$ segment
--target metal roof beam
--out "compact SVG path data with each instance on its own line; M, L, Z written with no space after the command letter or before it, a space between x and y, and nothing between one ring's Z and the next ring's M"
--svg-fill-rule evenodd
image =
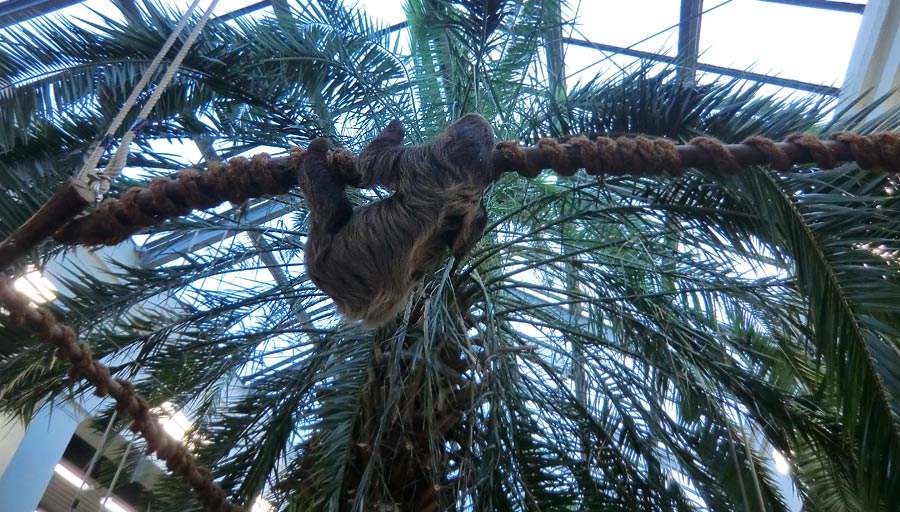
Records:
M789 88L831 96L837 96L840 92L839 88L835 87L789 79L727 67L698 63L697 70L707 72ZM565 38L564 42L571 45L603 51L671 64L677 64L677 58L670 56L637 50L572 38Z
M45 15L66 7L81 3L85 0L11 0L0 3L0 29L35 17Z
M263 0L247 6L213 18L213 21L218 22L226 22L265 8L273 6L270 0Z
M866 5L848 2L821 0L759 0L765 2L782 4L796 6L813 8L843 12L863 14Z
M681 2L677 59L678 64L677 71L677 78L680 83L687 84L694 84L698 62L703 0L682 0Z

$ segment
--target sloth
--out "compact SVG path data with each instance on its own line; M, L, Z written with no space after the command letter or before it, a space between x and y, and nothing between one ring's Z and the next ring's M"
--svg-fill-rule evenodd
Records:
M474 113L460 119L429 143L415 146L403 146L404 127L395 119L359 153L355 174L328 167L329 140L321 138L313 141L300 161L299 181L310 216L305 258L307 273L317 287L332 298L339 313L349 320L361 320L365 326L376 327L393 319L404 306L410 293L447 251L459 258L468 253L480 238L488 217L482 201L484 191L493 180L492 152L495 145L492 129L485 119ZM355 208L344 194L347 184L369 189L379 186L394 191L389 197Z

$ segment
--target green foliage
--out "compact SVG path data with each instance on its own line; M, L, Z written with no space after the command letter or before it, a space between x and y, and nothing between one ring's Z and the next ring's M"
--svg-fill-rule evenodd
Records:
M731 178L700 168L678 178L557 176L546 174L530 182L507 175L487 192L490 225L480 245L463 261L448 261L427 278L400 321L373 332L340 322L330 301L307 280L302 261L307 215L299 193L197 213L148 231L151 243L216 234L218 243L188 251L159 269L118 263L114 282L85 270L68 277L56 308L122 376L134 376L151 401L187 405L196 420L197 451L239 504L263 494L282 510L368 510L409 504L408 495L432 496L443 510L788 510L769 455L775 447L791 460L793 482L807 510L896 510L900 483L900 384L897 245L900 227L894 178L846 166L827 172L800 169L777 177L760 168ZM881 130L900 127L898 108L868 122L819 98L782 99L736 81L679 86L670 70L639 63L621 74L571 86L562 98L551 94L540 49L560 19L552 2L406 2L407 27L393 33L337 2L324 0L259 18L211 22L159 103L129 163L151 175L194 163L159 149L166 140L193 142L226 157L263 146L280 150L325 134L356 151L393 117L404 119L411 141L424 140L467 111L478 111L491 121L499 137L532 141L541 136L646 134L683 141L702 134L733 142L755 133L778 139L793 131ZM181 15L148 3L139 16L107 17L91 28L57 18L0 33L0 183L11 193L0 195L0 235L22 222L79 163L84 150L97 139ZM22 332L8 325L0 333L0 406L26 416L42 399L70 399L85 391ZM190 510L197 504L173 481L147 494L155 509ZM289 213L258 226L247 222L246 209L262 202Z

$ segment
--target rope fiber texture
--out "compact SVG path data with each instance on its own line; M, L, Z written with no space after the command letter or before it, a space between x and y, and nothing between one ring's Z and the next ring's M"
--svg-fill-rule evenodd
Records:
M748 137L742 144L726 145L712 138L698 137L686 145L676 145L667 139L598 137L594 141L580 135L563 144L548 138L540 139L534 147L521 147L517 141L499 141L493 157L495 178L512 170L529 179L536 178L543 169L550 169L562 176L571 176L581 167L593 176L630 174L641 176L668 174L678 176L691 167L710 167L724 174L735 174L752 165L768 165L779 171L788 172L794 164L814 162L819 168L829 169L844 161L856 161L863 169L880 169L894 173L900 172L900 132L886 132L866 135L840 131L825 142L809 134L794 134L781 144L759 136ZM298 184L297 174L303 150L294 147L289 157L273 158L261 153L248 160L240 156L223 163L212 163L205 172L194 169L182 170L172 177L154 178L146 188L133 187L117 198L107 198L91 213L76 219L55 233L54 238L61 244L115 245L142 229L162 223L166 219L185 215L196 209L206 209L227 201L239 203L251 198L285 194ZM354 157L348 150L337 149L328 163L334 171L350 175L355 173Z
M40 341L55 346L55 357L70 363L69 377L74 380L84 379L95 387L95 394L100 397L111 396L116 402L117 411L129 414L133 420L130 430L143 436L147 444L146 451L148 455L154 453L172 473L181 477L192 489L206 512L221 512L242 510L228 503L225 491L214 482L209 471L200 465L184 444L169 437L160 424L158 418L146 400L136 392L130 381L120 378L113 378L108 367L94 359L87 344L79 339L71 327L59 323L48 309L31 307L28 297L15 290L8 276L0 275L0 302L8 309L11 322L24 327L36 333Z
M140 229L158 224L169 218L183 216L195 209L206 209L226 201L241 203L252 197L262 197L286 194L298 184L297 170L304 151L295 147L287 158L272 159L266 154L258 154L251 158L235 157L223 163L211 163L205 173L195 169L183 169L173 177L155 177L146 188L134 187L128 190L119 198L106 198L91 214L75 219L53 236L57 241L64 244L97 245L115 245ZM347 150L337 150L330 161L333 168L346 169L349 174L355 173L355 159Z
M190 486L206 512L222 512L240 509L231 505L224 490L214 482L209 470L199 464L184 443L173 439L162 429L157 416L143 397L137 393L129 379L113 378L108 367L93 358L89 346L79 338L71 327L58 323L48 309L31 307L27 297L13 288L10 278L5 275L5 264L0 266L0 301L8 310L11 323L23 326L36 333L40 341L54 346L56 358L72 363L68 373L73 381L84 379L95 387L95 394L100 397L113 396L118 411L128 413L133 419L129 429L144 436L147 456L154 453L173 474L181 476L183 483ZM194 0L149 66L108 128L104 136L92 149L81 170L71 182L57 193L26 225L32 234L24 236L17 231L0 245L5 261L37 243L65 220L41 221L63 213L69 220L84 208L80 204L91 195L86 189L93 189L92 183L97 184L94 197L99 197L108 190L110 182L118 176L125 164L130 144L175 74L215 8L219 0L212 0L146 103L139 113L137 121L124 134L118 150L108 163L103 174L97 175L94 169L120 126L173 44L179 37L200 0ZM110 496L111 486L105 498ZM77 495L73 504L77 507Z
M676 145L668 139L640 137L598 138L591 140L580 135L563 144L549 138L539 139L535 147L522 148L517 141L505 141L498 143L494 161L496 176L512 170L529 179L536 177L543 169L550 169L562 176L569 176L582 167L590 175L633 175L642 176L668 174L678 176L691 167L706 167L726 175L736 174L753 165L767 165L778 171L788 172L794 164L811 163L822 169L832 169L842 162L855 160L862 169L880 169L894 173L900 172L900 132L885 132L862 136L851 132L839 132L832 135L830 140L823 141L812 135L799 133L788 136L785 142L778 143L760 136L749 137L740 144L725 145L713 138L697 137L685 145Z
M0 270L4 270L70 221L86 207L99 201L109 189L111 183L119 174L126 163L130 144L145 124L146 118L179 68L188 51L202 30L218 0L213 0L191 32L132 125L123 136L118 148L107 164L104 172L97 172L96 167L105 151L110 147L114 136L140 95L157 71L160 64L171 47L179 37L200 0L194 0L153 60L100 140L93 144L79 172L62 186L55 193L32 217L0 243Z

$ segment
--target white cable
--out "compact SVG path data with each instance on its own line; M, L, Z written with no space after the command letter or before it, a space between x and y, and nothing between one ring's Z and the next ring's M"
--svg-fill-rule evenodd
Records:
M138 97L146 87L150 79L156 72L162 60L183 30L190 16L199 4L200 0L195 0L193 2L150 64L114 119L106 131L102 139L97 143L89 157L76 177L77 181L85 179L87 173L96 167L105 149L107 140L114 135L135 103Z
M92 188L97 199L101 196L104 188L108 189L108 181L105 185L96 182L96 168L111 139L119 129L127 115L158 69L163 59L183 31L191 15L199 4L201 0L194 0L147 68L100 140L94 146L79 172L75 175L74 184Z
M100 505L108 509L110 508L105 506L110 499L116 486L120 476L126 464L128 456L134 444L134 439L132 438L127 444L116 470L116 471L110 483L107 488L104 498L101 498Z
M137 116L136 124L143 123L180 67L189 50L203 29L219 0L213 0L208 7L197 24L192 30L184 44L175 57L151 95ZM110 182L119 176L127 160L130 144L134 138L138 129L133 126L123 136L120 144L114 156L109 161L101 176L107 190ZM101 194L107 191L101 189Z
M80 498L87 485L87 480L92 474L105 448L118 413L118 409L113 409L111 416L99 442L91 458L87 467L84 472L85 477L78 489L70 505L70 512L77 511L80 502Z

